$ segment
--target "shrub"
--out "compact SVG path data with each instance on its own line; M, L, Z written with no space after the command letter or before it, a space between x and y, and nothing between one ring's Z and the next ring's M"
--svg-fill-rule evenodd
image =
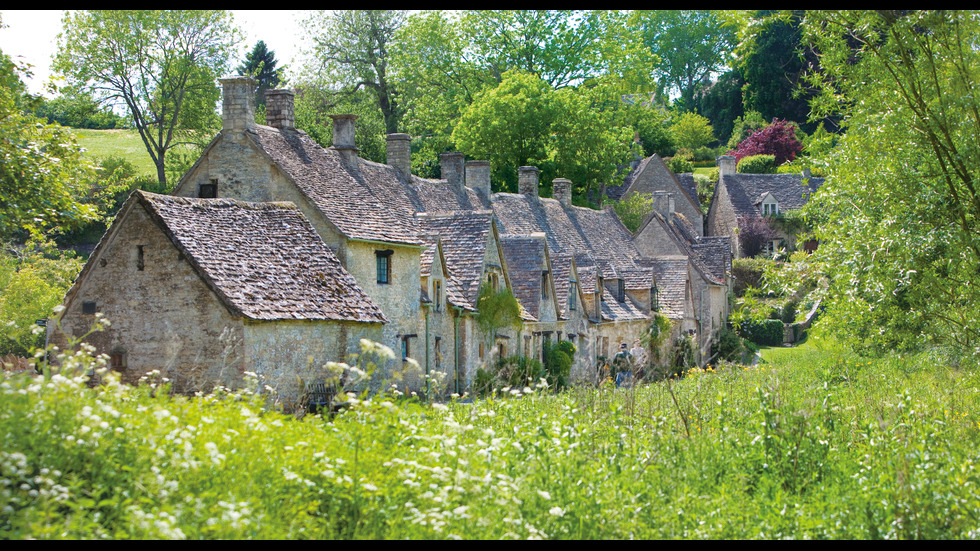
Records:
M549 386L555 390L559 390L568 386L568 381L573 361L574 354L576 350L573 344L569 341L561 341L551 345L546 344L543 348L543 356L544 360L543 365Z
M773 260L765 258L740 258L732 260L732 275L734 280L733 291L737 297L742 297L748 288L760 288L762 285L762 278L767 267L773 265Z
M719 333L716 342L712 344L711 353L716 362L723 361L736 362L740 360L745 350L742 339L737 333L728 327L723 327Z
M693 172L694 168L691 162L678 155L666 160L666 164L671 171L676 174L689 173Z
M739 325L738 332L741 336L757 344L765 346L779 346L783 341L783 337L784 325L781 319L769 319L761 322L745 321Z
M751 156L763 154L772 154L775 158L775 165L778 166L795 159L802 151L803 147L796 135L796 124L783 120L774 120L771 124L760 130L754 132L741 142L735 150L728 153L733 155L739 160Z
M770 154L762 154L745 157L738 162L736 170L738 173L757 174L772 174L776 173L775 156Z
M739 246L742 256L749 257L753 257L765 251L767 246L770 242L778 237L777 232L772 228L769 220L765 217L742 216L738 218L738 240Z

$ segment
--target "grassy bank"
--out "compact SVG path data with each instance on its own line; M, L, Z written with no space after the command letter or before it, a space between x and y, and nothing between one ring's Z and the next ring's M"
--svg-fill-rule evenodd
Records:
M137 130L133 129L118 129L104 130L82 129L71 129L77 138L78 144L86 149L88 155L95 159L102 159L110 157L120 157L131 163L141 174L155 177L156 169Z
M561 538L970 538L979 536L980 484L976 451L980 442L980 375L937 353L869 360L826 348L810 347L753 368L728 366L637 389L579 388L557 395L530 389L510 389L494 400L427 406L392 396L366 397L332 421L311 415L298 419L264 409L260 381L252 392L222 393L192 399L171 397L151 384L133 388L110 384L88 391L78 378L7 376L0 385L0 469L4 506L0 513L0 533L6 538Z

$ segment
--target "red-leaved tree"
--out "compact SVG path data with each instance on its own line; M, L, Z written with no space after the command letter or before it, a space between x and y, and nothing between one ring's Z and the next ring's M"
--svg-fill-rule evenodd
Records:
M775 119L768 126L751 134L740 143L735 150L728 153L735 156L737 161L749 156L764 154L770 154L775 156L775 165L778 166L786 162L794 160L797 155L801 153L803 146L797 138L794 125L788 121Z

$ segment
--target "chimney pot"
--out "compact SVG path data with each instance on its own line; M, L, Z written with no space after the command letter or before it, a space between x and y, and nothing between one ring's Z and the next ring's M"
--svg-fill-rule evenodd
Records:
M386 145L387 163L398 171L403 178L410 179L411 175L411 138L409 134L405 133L392 133L387 135Z
M463 153L459 152L445 152L440 155L440 161L442 178L446 180L448 184L458 188L462 187L465 179L464 164L465 157Z
M254 79L246 76L232 76L219 79L219 83L222 85L222 131L241 132L255 126L254 90L258 82Z
M572 182L568 179L564 178L555 178L553 181L553 198L559 201L564 206L571 206L571 196L572 198L571 186Z
M539 169L533 166L523 166L518 168L518 190L520 194L538 198Z
M267 125L281 130L295 128L294 101L295 94L291 91L287 89L265 90L266 120Z

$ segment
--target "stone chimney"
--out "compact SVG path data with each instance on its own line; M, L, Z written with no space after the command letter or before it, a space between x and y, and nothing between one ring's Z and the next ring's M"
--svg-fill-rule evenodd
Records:
M294 100L295 93L287 89L265 90L266 120L266 125L279 129L295 129Z
M654 191L652 195L653 203L653 209L664 217L667 222L671 221L675 209L674 196L673 194L663 191Z
M553 198L559 201L561 205L568 207L572 206L571 202L572 196L571 186L572 182L568 179L564 178L555 178L553 181Z
M737 162L735 157L730 155L725 155L717 158L717 164L719 168L719 179L728 175L734 175L736 172L736 168Z
M359 116L352 114L341 114L339 115L329 115L333 121L333 144L329 149L338 151L345 159L349 160L360 151L355 145L355 121Z
M518 170L518 192L523 195L527 195L534 198L538 198L539 170L537 167L529 166L521 166Z
M465 162L465 185L482 195L485 199L489 200L491 192L491 177L490 162L485 160L475 160Z
M254 92L258 82L251 77L241 76L232 76L219 79L219 82L222 86L222 132L242 132L247 129L254 128L255 124Z
M440 155L440 161L442 177L450 185L457 188L462 188L465 180L464 163L464 154L460 152L445 152Z
M387 164L395 168L406 181L411 178L411 138L409 134L405 133L392 133L387 135L386 144Z

